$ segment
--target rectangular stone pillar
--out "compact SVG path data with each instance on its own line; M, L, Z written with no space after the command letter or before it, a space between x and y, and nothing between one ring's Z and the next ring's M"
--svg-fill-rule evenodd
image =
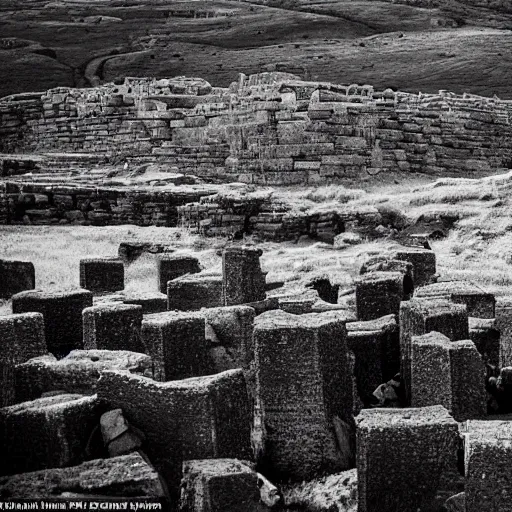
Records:
M124 289L124 265L121 259L104 257L106 258L88 258L80 260L80 287L88 290L94 293L105 293L118 291Z
M13 296L12 301L13 313L39 312L43 315L47 348L50 352L57 356L67 355L72 349L83 349L83 331L82 312L85 308L93 305L93 297L90 291L78 289L67 291L45 291L39 290L22 292Z
M400 302L405 299L405 275L399 272L374 272L361 275L355 280L356 292L356 307L358 320L365 321L373 320L389 314L398 314L400 306Z
M48 352L45 340L43 316L39 313L26 313L23 314L0 316L0 407L5 407L15 403L16 377L15 366L32 358L43 355Z
M512 471L510 462L512 458L512 421L468 421L463 430L465 459L465 469L466 483L465 488L466 512L504 512L510 510L512 499Z
M204 308L219 307L223 305L222 276L203 276L201 273L196 275L185 276L169 281L167 291L168 305L168 310L190 311Z
M83 309L84 348L89 349L112 350L125 350L137 352L143 352L144 347L142 343L141 334L141 329L143 314L142 307L137 305L119 304L102 304Z
M411 343L412 347L411 358L411 407L421 407L435 405L443 405L455 419L460 422L470 419L478 419L486 416L487 406L487 396L485 387L486 371L482 358L476 349L474 343L469 340L451 341L445 336L435 331L421 336L414 336Z
M358 508L358 512L410 512L418 510L429 510L438 488L442 471L456 453L458 436L458 424L442 406L407 409L365 409L356 417L357 432Z
M500 367L512 366L512 297L499 297L496 306L495 328L499 331L500 335L499 362Z
M96 396L85 396L72 394L63 394L14 405L0 409L0 448L1 474L15 474L47 468L62 467L79 464L84 461L87 442L103 411L103 406Z
M412 299L401 303L399 316L400 338L401 370L401 374L408 402L410 403L411 357L411 343L412 337L422 335L432 331L440 332L453 341L468 339L469 335L467 310L465 305L452 303L443 299L430 300Z
M243 246L241 247L230 247L225 249L222 256L223 262L223 292L225 305L234 305L260 301L265 299L265 275L262 273L259 259L262 254L262 250L252 247Z
M271 311L261 315L255 319L254 338L257 399L257 420L262 430L262 456L260 461L271 473L283 478L300 479L310 478L322 472L345 469L339 455L333 433L333 422L336 417L348 423L352 422L352 376L348 368L345 321L320 314L294 315L280 311Z
M419 298L434 299L439 298L466 305L469 317L491 319L495 317L495 299L494 295L485 291L480 287L472 283L464 281L448 281L444 282L440 282L421 287L415 290L414 297Z
M26 290L30 290L35 288L35 270L32 262L8 260L0 259L0 299L8 299L13 295Z
M394 315L389 315L379 319L365 322L350 322L346 323L348 349L353 351L355 357L354 372L359 396L366 406L370 406L372 394L378 386L394 377L400 371L400 352L398 326Z
M410 262L413 266L414 282L415 287L423 286L429 283L436 273L436 256L434 252L428 249L417 248L413 247L405 247L392 252L390 255L392 259Z
M186 274L200 273L201 269L198 259L189 255L176 256L178 255L165 255L159 257L157 260L158 271L159 289L161 293L167 293L167 284L168 282Z

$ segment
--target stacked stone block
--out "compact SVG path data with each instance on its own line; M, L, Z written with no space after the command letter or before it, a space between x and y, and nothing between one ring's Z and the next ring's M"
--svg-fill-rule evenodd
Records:
M260 503L260 496L258 486L258 476L251 466L251 462L234 459L207 459L186 461L183 465L182 493L179 508L180 512L254 512L263 511L263 507Z
M124 289L124 265L121 260L114 258L89 258L80 260L80 287L88 290L94 293L105 293L118 291Z
M389 314L398 314L401 301L410 293L407 287L408 283L404 274L397 272L373 272L361 275L355 282L356 288L356 304L357 316L359 320L366 321L376 319Z
M142 324L142 340L144 347L144 352L148 353L152 358L155 370L155 379L163 381L175 380L212 374L208 358L208 347L205 336L205 320L200 314L181 312L167 312L147 315Z
M223 293L225 305L229 306L260 301L265 299L265 275L262 273L259 259L262 254L261 249L241 246L243 247L231 247L224 250L222 255L223 267Z
M412 337L435 331L445 335L452 341L465 340L469 339L469 326L466 305L457 304L441 299L429 300L412 299L401 303L399 318L401 364L401 375L403 380L408 401L410 401L411 367L411 351Z
M93 395L96 391L96 387L102 371L109 370L125 370L135 374L153 376L153 365L150 357L143 354L126 351L98 350L76 350L58 361L52 354L33 358L16 366L16 401L20 402L34 400L46 393L57 392L87 395Z
M49 469L8 476L0 477L0 495L15 499L38 498L54 498L72 490L82 497L87 496L113 496L122 497L131 496L161 498L165 496L158 474L139 453L132 453L127 455L105 459L96 459L71 467Z
M442 405L448 410L455 420L460 422L469 419L477 419L485 416L487 409L487 397L485 387L486 372L482 359L475 346L471 340L451 341L445 336L437 332L431 332L425 335L413 337L411 343L411 407L421 407L433 405Z
M68 291L45 291L39 290L22 292L13 296L12 301L12 307L13 313L39 312L43 315L46 340L48 351L57 356L67 355L72 349L83 349L83 328L82 313L84 309L93 305L92 292L85 290L79 289Z
M271 473L284 478L300 479L309 478L323 472L343 469L333 434L333 418L337 417L350 423L352 415L352 377L348 369L345 322L340 319L314 314L298 316L280 311L271 311L261 315L255 320L254 338L258 419L263 429L262 452L261 462Z
M43 316L39 313L28 313L23 314L0 316L0 338L1 342L0 359L0 407L5 407L15 403L16 377L16 366L32 358L46 354L48 350L45 339Z
M356 419L357 429L358 512L410 512L414 510L430 510L434 498L439 485L441 473L456 451L458 438L458 424L442 406L407 409L382 409L362 410Z
M512 455L512 421L468 421L463 431L465 450L465 469L466 483L465 488L466 512L504 512L510 509L510 504L512 500L512 482L510 466L510 462Z
M402 249L399 249L393 252L390 257L395 260L407 261L413 265L414 281L415 288L429 284L436 274L436 255L432 250L410 247Z
M79 464L85 460L87 442L103 411L104 407L95 395L86 397L74 394L61 394L61 395L49 397L6 407L0 410L0 474L13 474L49 468L69 466Z
M0 259L0 299L8 299L13 295L26 290L30 290L35 288L35 270L32 262L8 260Z
M178 310L182 311L197 310L204 308L218 307L223 305L223 281L221 276L214 276L197 274L192 276L184 276L169 282L167 290L168 306L168 310Z
M400 368L400 352L398 326L394 315L389 315L376 320L361 322L347 322L347 339L348 349L352 351L355 357L354 372L356 380L358 393L365 405L369 405L372 394L378 386L394 377Z
M143 345L141 339L141 330L143 314L142 307L138 305L120 304L102 304L83 309L83 322L84 344L84 349L117 350L125 350L137 352L143 351Z
M448 281L444 282L435 283L416 289L414 296L418 298L441 298L449 300L456 303L465 304L470 317L490 319L495 317L495 300L494 295L485 291L475 284L463 281Z
M161 293L167 293L167 286L168 282L186 274L197 273L201 271L201 268L198 259L192 256L182 256L169 255L158 258L158 272L159 288Z

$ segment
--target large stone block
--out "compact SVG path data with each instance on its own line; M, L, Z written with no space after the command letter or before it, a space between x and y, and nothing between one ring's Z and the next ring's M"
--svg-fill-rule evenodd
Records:
M0 407L5 407L15 403L16 377L15 369L17 365L35 357L46 354L48 350L45 341L43 316L39 313L26 313L14 315L0 316L0 339L1 343L0 350Z
M424 335L413 337L411 343L412 348L411 357L411 407L421 407L435 405L443 405L458 422L470 419L476 419L485 417L487 409L487 396L485 386L486 371L483 361L474 344L471 340L451 341L445 336L434 331Z
M137 305L119 304L103 304L87 308L83 310L83 326L84 348L89 349L112 350L127 350L137 352L142 352L144 347L141 338L141 329L143 314L142 306Z
M512 297L499 297L496 306L495 326L500 335L499 360L499 366L501 367L512 366Z
M426 249L410 247L404 248L393 252L390 256L392 259L405 261L409 262L413 265L414 283L416 287L427 285L436 274L436 256L433 251Z
M43 315L47 348L50 352L58 356L65 355L74 349L83 349L83 333L82 312L85 308L93 305L93 297L90 291L78 289L69 291L45 291L39 290L22 292L13 296L12 301L13 313L39 312Z
M495 367L496 368L500 367L500 332L496 327L496 323L494 319L483 319L471 317L469 319L469 337L474 344L481 355L485 363Z
M413 336L419 336L434 331L443 334L453 341L469 339L469 325L466 306L441 299L432 300L412 299L401 303L399 318L400 340L401 372L402 379L404 383L407 399L410 403L411 361L411 342Z
M495 298L493 294L486 292L478 286L472 283L464 281L446 281L432 284L415 289L414 297L431 299L440 298L450 300L456 303L465 304L467 308L468 316L478 318L485 318L490 319L495 317Z
M107 370L125 370L135 374L153 376L153 366L151 358L147 355L128 351L94 350L75 350L62 359L58 360L52 355L37 357L16 366L16 402L35 400L45 393L59 391L65 393L88 395L94 394L102 371Z
M262 254L261 249L243 246L226 248L223 252L223 292L225 303L227 306L260 301L265 299L265 276L261 270L259 258Z
M347 331L347 341L348 349L352 351L355 357L354 372L359 396L366 406L370 405L372 394L379 385L393 378L400 369L400 352L398 326L394 315L389 315L379 319L365 322L350 322L346 323Z
M157 313L167 311L167 295L159 292L125 292L123 295L123 302L126 304L140 305L142 308L143 314Z
M197 273L201 271L201 268L198 259L192 256L187 256L168 255L157 258L159 287L161 293L167 293L167 284L168 282L186 274Z
M25 290L30 290L35 288L35 271L33 263L29 262L0 259L0 299L8 299L13 295Z
M33 498L54 498L68 496L70 491L87 496L94 496L125 497L129 496L162 498L164 494L158 473L137 453L133 453L106 459L99 459L88 461L76 466L61 468L48 469L26 473L0 477L0 496L7 496L14 499Z
M214 373L208 363L208 346L205 335L205 320L199 312L167 312L147 315L142 322L142 340L144 347L144 352L151 356L154 364L156 380L167 381L207 375Z
M364 409L356 418L357 432L358 508L358 512L409 512L419 510L430 510L438 487L443 469L453 458L457 448L458 432L458 424L442 406L407 409Z
M124 264L120 259L114 258L88 258L80 260L80 287L95 293L105 293L118 291L124 289Z
M223 284L221 276L206 276L199 274L181 277L169 282L167 290L168 306L168 310L178 310L182 311L195 310L206 308L219 307L223 305Z
M356 291L356 304L357 316L359 320L366 321L376 319L389 314L398 314L400 306L400 302L410 295L412 283L409 283L410 278L400 272L371 272L361 276L355 281Z
M465 488L466 512L505 512L509 510L512 502L512 471L510 463L512 456L512 421L468 421L465 425L463 431L465 459L465 469L466 483Z
M85 460L87 443L104 409L101 403L95 395L86 397L74 394L63 394L14 405L0 409L0 474L13 474L39 470L44 468L63 467L79 464Z
M256 423L261 427L261 463L267 467L269 472L277 476L295 479L309 478L322 472L344 469L333 433L333 422L336 417L349 423L352 419L353 396L352 379L348 366L345 322L339 318L333 318L331 313L321 314L295 315L279 311L270 311L256 318L254 332L257 403L257 414Z
M249 462L236 459L208 459L185 461L183 465L183 474L181 496L179 510L183 512L262 512L266 509L260 502L260 495L258 485L258 476Z

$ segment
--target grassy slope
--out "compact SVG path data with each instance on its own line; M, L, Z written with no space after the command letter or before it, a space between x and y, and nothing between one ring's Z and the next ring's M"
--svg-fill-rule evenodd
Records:
M0 34L4 37L22 38L32 43L25 48L0 50L0 96L15 92L43 89L59 85L87 85L83 73L87 62L98 56L118 52L124 54L106 61L103 75L108 80L128 76L202 76L216 85L228 85L240 71L248 73L275 69L291 71L310 78L346 83L373 83L379 87L394 86L405 90L430 92L443 88L512 97L508 73L512 51L512 30L499 31L492 28L512 27L512 16L483 9L469 8L457 2L451 2L449 8L427 9L371 0L270 0L277 7L229 1L165 2L154 1L146 4L132 0L117 2L98 0L94 2L60 1L49 3L39 0L20 3L6 0L0 7ZM233 16L192 19L178 16L192 9L219 13L232 12ZM56 58L34 54L34 49L49 48L55 51ZM440 28L459 24L461 12L468 26L456 28ZM97 20L99 15L116 17L123 21ZM129 54L141 50L151 50L147 53ZM476 25L488 27L481 30Z

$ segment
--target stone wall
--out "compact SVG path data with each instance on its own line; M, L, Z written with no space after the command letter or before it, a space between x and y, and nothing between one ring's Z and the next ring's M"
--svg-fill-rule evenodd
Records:
M264 73L247 77L243 75L228 88L214 88L205 80L188 78L152 79L127 78L122 85L107 84L93 89L58 88L37 94L14 95L0 100L0 152L93 153L98 157L131 160L135 163L161 162L181 172L215 180L280 185L325 183L356 179L381 172L421 172L439 175L457 175L470 172L487 172L512 165L512 102L469 95L456 95L442 91L437 95L415 95L391 91L375 92L371 86L345 86L319 82L306 82L286 73Z

